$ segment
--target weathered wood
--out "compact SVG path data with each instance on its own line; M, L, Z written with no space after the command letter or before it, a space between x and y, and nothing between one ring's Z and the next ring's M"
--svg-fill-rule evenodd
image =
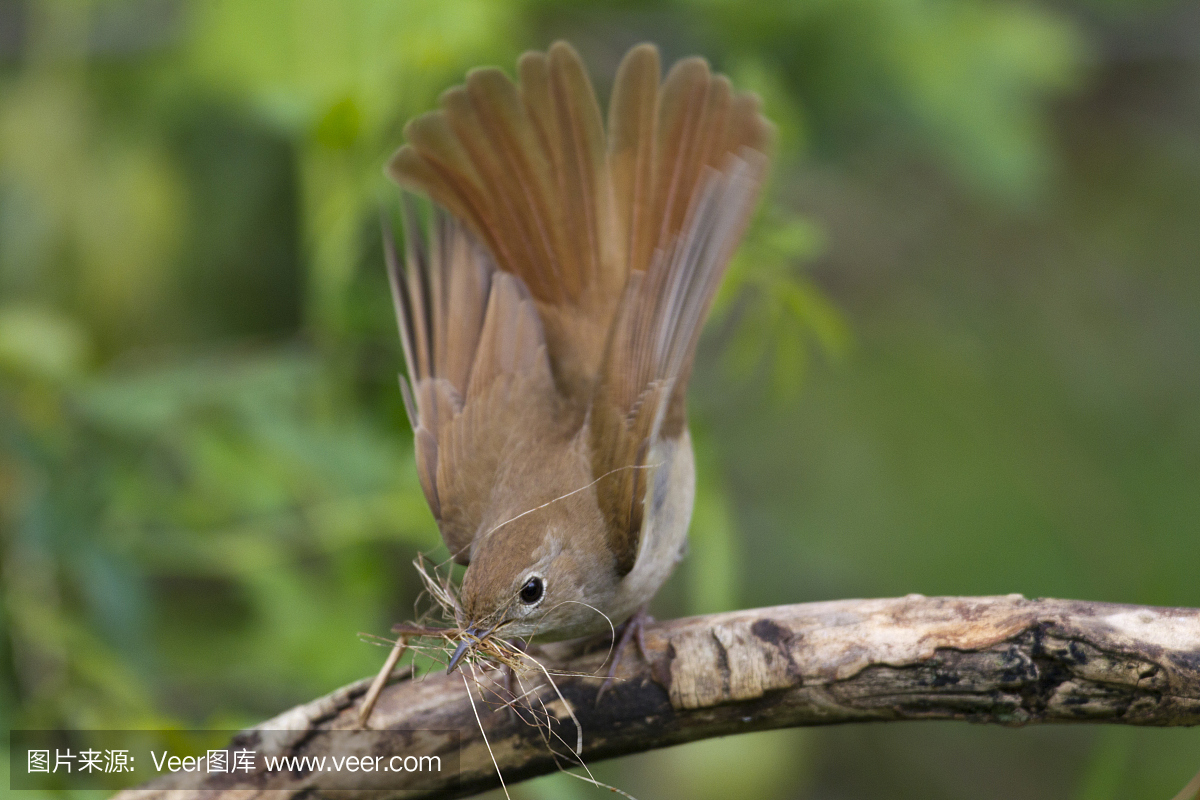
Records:
M650 664L633 655L624 658L617 683L596 703L600 679L564 677L555 682L583 728L583 759L588 762L713 736L783 727L873 721L946 719L1012 725L1085 722L1161 726L1200 725L1200 611L1020 597L934 598L912 595L904 598L823 602L739 611L656 623L645 629ZM382 692L368 723L371 728L461 731L460 778L456 786L403 797L468 795L499 786L497 775L467 696L462 675L440 673L391 683ZM478 674L492 704L475 702L493 753L509 783L557 769L540 731L495 702L504 685L498 672ZM310 731L357 727L356 707L371 682L366 679L262 724L259 730L296 730L271 746L282 752L313 754ZM588 648L539 656L551 670L602 674L608 643L594 643ZM558 696L545 682L527 701L552 712L559 754L576 745L576 728ZM254 787L320 795L309 775L254 775ZM420 755L443 753L453 745L439 735L416 733L405 751Z

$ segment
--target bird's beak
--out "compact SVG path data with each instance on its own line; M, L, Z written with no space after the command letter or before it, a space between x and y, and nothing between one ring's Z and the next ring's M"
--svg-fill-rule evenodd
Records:
M450 660L446 674L452 673L458 665L469 649L480 641L490 633L491 629L484 631L473 627L467 629L457 646Z

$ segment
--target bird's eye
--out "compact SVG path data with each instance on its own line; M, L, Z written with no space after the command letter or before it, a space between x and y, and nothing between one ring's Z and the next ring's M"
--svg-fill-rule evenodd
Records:
M542 578L535 575L531 577L521 589L519 593L520 600L527 605L533 605L542 599L544 592L544 584Z

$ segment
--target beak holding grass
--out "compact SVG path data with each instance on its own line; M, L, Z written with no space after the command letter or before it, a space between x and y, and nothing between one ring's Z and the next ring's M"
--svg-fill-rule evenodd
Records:
M453 672L461 661L475 645L479 644L491 633L491 629L484 631L474 628L469 628L463 632L462 637L459 642L450 659L447 670L448 674Z

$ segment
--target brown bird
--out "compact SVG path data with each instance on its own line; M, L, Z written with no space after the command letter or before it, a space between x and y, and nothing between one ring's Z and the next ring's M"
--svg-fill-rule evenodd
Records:
M411 120L387 171L401 186L425 194L441 207L425 235L410 202L405 201L406 267L402 269L388 239L389 271L409 378L400 382L413 431L420 482L452 558L467 567L459 593L458 623L464 634L450 668L484 637L554 640L603 632L645 608L683 554L694 498L694 460L687 426L685 395L696 344L714 294L751 213L765 172L772 131L753 95L737 93L699 57L679 61L661 83L658 51L648 43L632 48L618 68L605 125L583 62L569 44L558 42L545 53L528 52L519 59L517 85L497 68L478 68L440 98L441 109Z

